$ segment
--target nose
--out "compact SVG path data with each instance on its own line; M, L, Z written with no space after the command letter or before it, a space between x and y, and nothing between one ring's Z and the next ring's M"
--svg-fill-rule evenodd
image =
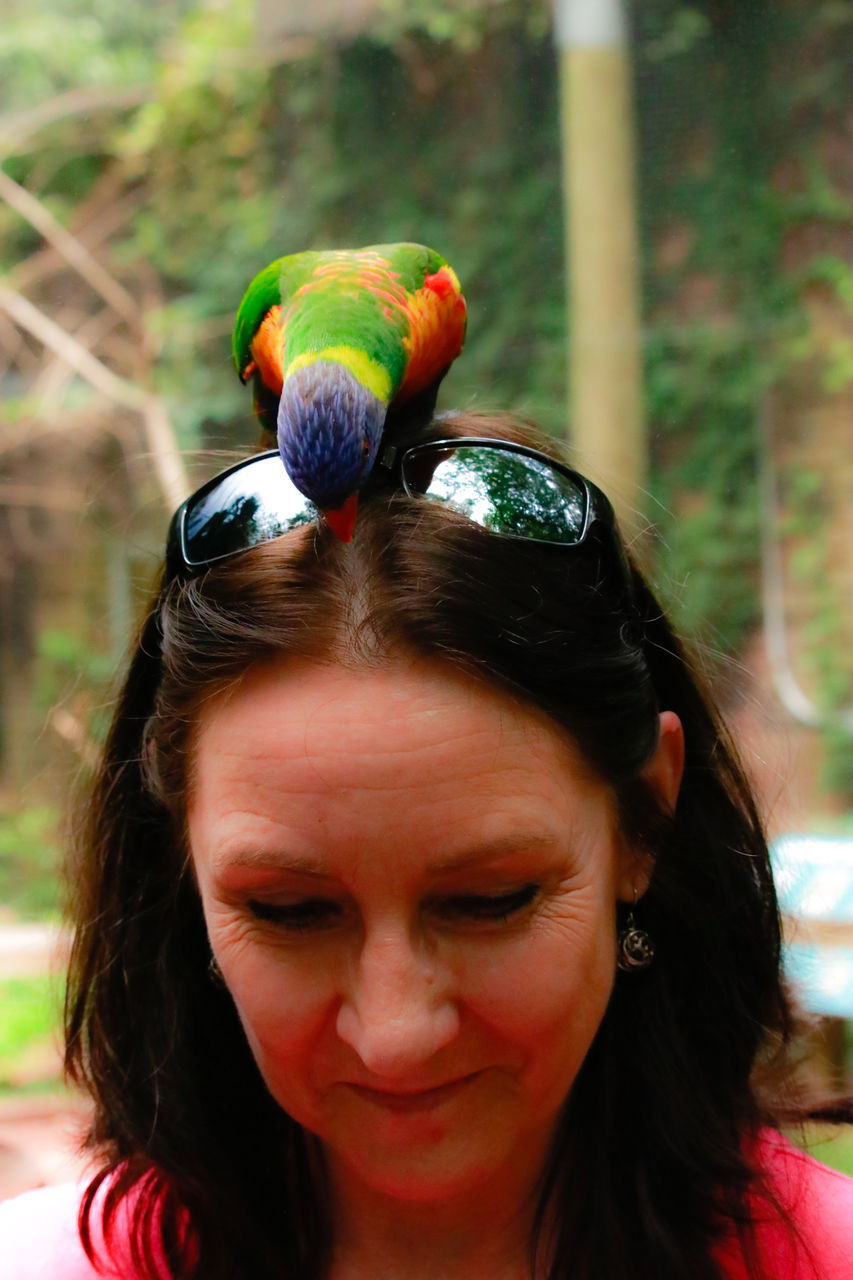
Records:
M338 1011L337 1032L340 1038L355 1050L365 1067L377 1078L405 1080L456 1038L459 1026L459 1015L445 979L439 978L432 960L421 953L416 940L404 935L385 931L374 937L366 936L353 971L352 978Z

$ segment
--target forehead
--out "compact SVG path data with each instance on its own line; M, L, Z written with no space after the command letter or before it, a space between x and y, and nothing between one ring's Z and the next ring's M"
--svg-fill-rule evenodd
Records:
M613 807L610 789L590 772L566 733L541 711L517 700L510 693L470 677L441 662L397 659L380 668L357 670L291 659L255 669L236 687L207 706L199 717L188 809L191 843L245 844L250 827L252 840L291 847L371 846L391 829L405 842L436 846L436 854L474 842L512 840L513 831L553 833L566 825L609 823Z
M573 772L593 776L568 734L545 713L504 690L438 660L396 658L380 666L363 669L291 658L258 665L234 686L204 706L199 712L195 737L196 771L244 761L255 765L325 760L335 771L338 783L363 784L376 770L400 772L408 752L415 750L436 769L461 753L471 752L479 764L517 753L530 764L541 763L543 768L569 766Z

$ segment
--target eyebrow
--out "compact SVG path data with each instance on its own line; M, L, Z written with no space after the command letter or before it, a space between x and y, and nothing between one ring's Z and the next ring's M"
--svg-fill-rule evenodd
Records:
M475 865L498 861L515 855L548 853L556 849L560 843L554 834L541 831L524 831L498 837L467 849L437 859L430 869L434 873L439 874L464 870Z
M211 868L215 874L235 869L281 871L318 878L329 878L330 873L322 864L313 859L302 857L291 857L271 849L255 848L246 848L242 846L233 850L227 848L215 850L211 858Z
M500 861L515 855L541 855L554 851L561 843L553 833L535 830L507 834L438 858L427 868L428 874L437 877ZM232 851L227 849L215 851L210 861L215 875L232 870L276 871L319 879L335 879L331 869L320 859L301 856L289 856L271 849L239 847Z

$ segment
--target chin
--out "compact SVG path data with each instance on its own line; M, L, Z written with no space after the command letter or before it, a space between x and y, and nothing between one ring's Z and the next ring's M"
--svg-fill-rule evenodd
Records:
M470 1151L459 1149L464 1143L453 1142L448 1148L430 1152L422 1150L387 1154L384 1158L351 1157L327 1151L333 1174L336 1164L345 1165L348 1178L353 1177L365 1187L387 1198L409 1203L433 1204L484 1191L499 1172L501 1162L479 1162Z

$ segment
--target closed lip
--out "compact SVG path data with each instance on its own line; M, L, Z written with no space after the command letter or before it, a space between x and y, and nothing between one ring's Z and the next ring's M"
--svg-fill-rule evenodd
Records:
M427 1110L447 1100L459 1091L479 1073L474 1072L436 1086L423 1089L379 1089L350 1082L348 1087L359 1096L385 1109L395 1111L414 1111Z

